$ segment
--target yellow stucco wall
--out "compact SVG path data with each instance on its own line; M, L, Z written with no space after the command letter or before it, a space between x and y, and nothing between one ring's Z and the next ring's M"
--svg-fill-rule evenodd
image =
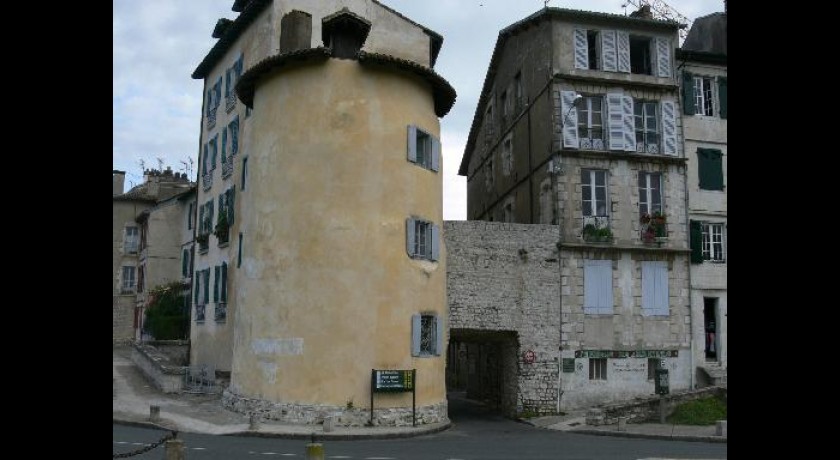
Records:
M445 402L445 355L428 358L411 357L411 315L430 312L446 317L445 278L446 255L442 236L439 262L411 260L406 253L405 219L414 215L442 225L442 172L434 172L406 161L407 127L411 123L439 138L440 126L434 111L431 89L423 80L391 70L372 70L353 60L330 59L326 62L307 64L271 74L257 84L249 148L249 177L246 190L237 195L239 230L244 234L242 267L234 272L238 310L235 320L231 390L241 396L285 403L343 406L353 400L355 407L368 407L370 395L370 369L417 369L417 406ZM411 407L411 393L376 396L376 407Z

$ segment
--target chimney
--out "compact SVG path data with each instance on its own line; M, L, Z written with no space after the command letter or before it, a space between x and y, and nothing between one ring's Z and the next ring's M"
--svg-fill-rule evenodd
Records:
M113 196L122 195L124 191L125 171L113 170Z
M653 16L651 12L650 5L646 4L641 6L638 10L630 14L630 17L636 18L647 19L653 19Z

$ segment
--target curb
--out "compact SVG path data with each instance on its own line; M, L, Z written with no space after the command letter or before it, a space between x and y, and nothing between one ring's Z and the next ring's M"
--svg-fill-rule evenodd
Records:
M675 435L664 435L641 433L635 433L624 431L610 431L587 429L576 429L565 431L567 433L592 435L601 436L606 436L650 439L683 441L694 442L727 443L727 438L723 437L709 436Z
M178 427L155 423L150 421L139 421L129 420L123 419L113 418L113 424L138 427L155 429L168 431L187 432L176 428Z

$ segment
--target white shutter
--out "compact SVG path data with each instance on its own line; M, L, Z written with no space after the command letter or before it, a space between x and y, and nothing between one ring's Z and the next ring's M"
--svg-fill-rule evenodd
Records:
M416 235L415 234L415 220L412 218L408 218L406 221L406 249L410 258L415 256L414 252Z
M561 121L563 140L563 146L571 148L579 148L578 127L578 121L576 109L574 106L575 95L578 94L574 91L561 91L561 114L562 118Z
M441 145L440 141L436 138L432 137L432 151L431 166L431 170L435 171L439 171L440 167Z
M631 68L630 63L630 54L629 35L627 32L619 31L617 33L617 54L618 72L630 73Z
M433 224L431 226L431 260L435 261L439 260L440 246L440 226Z
M622 100L623 124L624 136L624 150L632 152L636 152L635 124L633 99L632 96L623 95Z
M668 279L667 262L655 262L654 267L655 281L654 302L655 314L667 316L669 315L669 298Z
M671 59L670 44L670 40L657 37L655 40L655 53L657 65L657 76L669 78L672 77Z
M612 30L602 30L601 35L602 65L602 70L616 72L617 67L616 33Z
M417 314L412 315L411 332L412 333L411 350L412 356L420 356L421 330L421 315Z
M625 146L624 133L624 114L622 106L623 97L621 93L607 93L609 146L609 150L624 150Z
M599 314L612 314L614 301L613 297L612 280L612 262L609 260L602 260L597 261L599 266L598 270L599 274L598 286L599 288Z
M598 313L598 302L599 292L597 288L598 276L597 267L594 260L584 260L584 314L594 314Z
M436 318L436 331L435 329L436 337L436 344L435 355L439 356L444 353L444 346L445 342L444 340L445 336L443 320L442 316L438 315Z
M642 312L643 316L647 316L655 314L655 271L653 266L654 262L644 261L642 263Z
M582 69L589 69L588 56L588 50L587 31L583 29L575 29L574 34L574 52L575 68Z
M675 102L672 100L663 100L660 104L662 120L662 134L663 154L677 156L676 120L676 113Z
M409 162L416 163L417 159L417 145L416 141L417 137L417 128L413 125L409 125L407 131L407 157Z

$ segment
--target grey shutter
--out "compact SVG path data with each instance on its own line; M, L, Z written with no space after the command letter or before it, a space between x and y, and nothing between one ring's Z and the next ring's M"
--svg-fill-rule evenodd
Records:
M416 236L415 231L415 219L409 217L406 221L406 249L409 257L414 257L415 240Z
M417 135L417 127L413 125L409 125L407 129L407 157L409 162L416 163L417 159L417 145L416 141Z
M219 302L219 292L220 270L220 266L214 266L214 279L213 298L214 302Z
M610 71L614 72L617 71L617 61L616 38L616 34L614 30L602 30L600 35L601 35L602 66L604 71Z
M668 78L672 77L670 40L658 37L655 40L655 53L657 65L657 76L660 77Z
M226 290L227 282L227 264L223 262L221 269L221 302L227 302L227 288Z
M601 314L612 314L614 302L612 283L612 264L611 260L602 260L597 261L599 278L598 287L600 292L598 297L599 301L598 312Z
M575 68L582 69L589 69L588 56L588 48L587 31L583 29L575 29L574 34L574 50Z
M692 74L684 71L682 75L683 109L684 114L689 115L696 115L695 98L694 78Z
M440 168L441 150L441 144L439 139L432 137L432 147L431 170L438 172Z
M431 228L431 260L435 261L439 260L440 244L440 227L432 223Z
M443 317L439 315L436 318L436 344L435 355L439 356L443 354L444 346L444 340L445 334L444 330Z
M652 266L653 262L642 261L642 312L643 316L649 316L655 314L655 276L654 269Z
M608 122L609 146L609 150L624 150L625 141L624 138L624 114L622 106L622 101L623 97L621 93L607 93Z
M630 61L629 33L622 31L616 32L617 38L617 56L618 70L619 72L630 73L631 68Z
M634 112L634 104L632 96L623 95L622 98L623 126L624 136L624 150L632 152L636 151L635 121Z
M671 100L661 100L662 132L662 137L663 153L667 155L677 155L676 120L676 111L675 102Z
M421 315L417 314L412 315L411 331L412 334L411 339L411 354L415 357L420 356L421 330Z
M226 146L227 148L228 129L229 128L225 127L222 132L222 147L221 152L222 150L221 159L221 163L225 164L227 157L227 151Z
M667 262L653 262L655 291L654 292L654 304L655 314L665 316L669 315L669 298L668 279Z
M597 314L598 299L599 293L597 289L597 268L593 260L584 260L584 314Z
M578 126L578 120L576 108L574 106L575 95L578 94L574 91L561 91L561 115L562 117L561 122L564 147L579 148Z

